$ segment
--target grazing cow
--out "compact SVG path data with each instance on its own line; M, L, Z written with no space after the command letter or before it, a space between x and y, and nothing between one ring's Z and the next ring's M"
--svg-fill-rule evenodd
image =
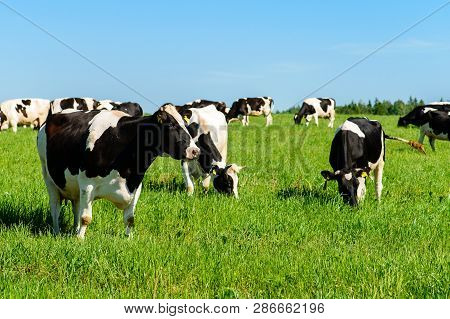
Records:
M302 106L299 111L294 117L295 124L300 124L303 117L305 117L306 123L307 127L313 117L317 127L318 125L318 118L329 118L329 123L328 127L333 128L335 117L335 111L336 103L334 99L330 98L309 98L304 100Z
M411 124L420 127L419 143L423 143L424 137L427 136L432 150L435 151L435 139L444 140L449 140L449 124L450 104L428 104L430 105L419 106L415 108L409 113L403 117L399 117L398 126L405 127Z
M196 100L188 103L180 107L183 109L198 108L202 108L206 107L210 105L214 105L216 107L217 111L221 112L225 115L227 114L229 110L227 107L225 102L221 101L217 102L218 101L214 101L199 99Z
M0 127L2 131L12 127L13 132L17 132L17 125L30 125L31 128L35 127L39 128L44 123L48 113L51 101L43 99L14 99L5 101L0 104Z
M134 224L135 207L139 197L145 172L156 158L164 153L178 160L188 160L197 158L200 151L189 134L180 115L173 106L164 106L151 116L139 117L131 117L120 111L102 111L98 110L87 112L68 110L58 114L49 115L46 124L40 129L37 142L43 175L49 194L54 233L59 233L59 216L62 199L71 200L74 214L74 224L79 238L84 238L87 226L92 222L92 205L94 200L101 198L107 199L124 211L124 220L128 236Z
M385 135L380 123L376 121L372 121L366 118L349 118L337 130L332 142L329 160L334 172L326 171L321 172L326 182L332 180L337 180L339 191L345 202L351 205L355 205L360 202L364 198L366 191L366 178L372 169L374 171L376 196L379 201L381 199L383 170L385 162L385 138L390 138Z
M203 187L208 190L212 176L214 188L219 192L229 195L234 195L238 199L238 173L243 168L235 164L226 164L228 135L228 126L224 114L218 111L214 105L211 105L206 107L189 109L183 112L183 117L188 120L188 130L200 150L200 157L195 161L182 161L182 171L187 191L190 196L194 191L194 184L191 180L201 178Z
M242 116L242 123L245 127L249 125L249 116L257 116L264 115L266 118L266 126L271 125L273 121L271 112L274 101L271 97L259 97L255 98L241 98L234 102L228 113L226 115L227 123Z

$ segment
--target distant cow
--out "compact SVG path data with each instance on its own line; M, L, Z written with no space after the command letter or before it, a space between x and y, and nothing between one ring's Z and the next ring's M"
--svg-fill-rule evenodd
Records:
M92 98L62 98L51 101L51 114L59 113L67 109L72 109L84 111L99 110L105 109L108 110L118 110L126 113L132 116L143 116L143 111L140 105L136 103L128 102L123 103L121 102L115 102L111 100L104 100L98 101Z
M351 205L355 205L364 199L366 191L366 178L372 169L374 171L376 196L379 201L381 199L383 170L385 162L385 138L389 138L384 133L381 124L376 121L372 121L366 118L348 118L337 130L332 142L329 160L334 172L326 171L320 172L326 181L337 180L339 191L345 202Z
M2 131L12 127L13 132L17 132L17 125L30 125L31 128L35 127L39 128L44 123L48 113L51 101L43 99L36 99L14 99L5 101L0 104L0 127Z
M294 116L294 120L295 124L300 124L303 117L305 117L307 127L313 117L317 126L318 126L318 118L329 118L329 123L328 127L333 128L335 117L335 111L336 103L334 99L330 98L309 98L304 100L302 105L298 113Z
M233 103L229 111L226 116L227 122L229 122L242 116L242 123L245 127L249 125L249 116L259 116L264 115L266 118L266 126L271 125L273 121L272 116L272 107L274 102L271 97L259 97L255 98L243 98L239 99Z
M173 106L163 106L151 116L139 117L132 117L120 111L102 111L98 110L86 112L70 110L55 114L50 114L45 125L39 131L37 142L44 180L49 194L54 233L59 233L59 217L62 199L71 200L74 214L74 224L79 238L84 238L87 226L92 222L92 201L102 198L107 199L124 212L124 220L128 236L134 224L134 212L141 191L144 174L155 159L165 153L178 160L196 159L200 151L189 134L180 115Z
M450 128L449 124L450 104L440 103L438 104L432 104L416 107L409 113L403 117L399 117L398 126L405 127L410 124L420 127L419 143L423 143L424 137L427 136L432 150L435 151L435 139L444 140L449 140L449 132Z
M182 161L182 171L188 194L194 193L194 184L192 179L202 178L202 186L207 190L210 185L211 178L212 176L214 188L219 192L229 195L233 195L238 198L238 174L242 167L235 164L226 164L227 157L228 127L225 117L222 112L218 112L214 104L203 108L193 108L185 111L183 117L188 118L188 130L200 150L200 157L195 161Z
M216 107L217 111L222 112L225 116L229 110L226 105L225 102L221 101L214 101L199 99L196 100L185 104L180 108L186 109L193 108L202 108L206 107L210 105L214 105Z

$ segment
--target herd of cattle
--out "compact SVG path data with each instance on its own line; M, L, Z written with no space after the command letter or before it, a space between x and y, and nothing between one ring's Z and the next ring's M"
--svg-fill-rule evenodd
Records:
M167 155L181 162L183 178L189 195L194 192L194 180L201 179L202 186L207 190L212 180L214 187L218 192L238 197L238 173L243 168L236 164L227 163L228 123L234 120L241 120L244 126L249 125L249 116L265 116L267 126L272 124L273 99L269 97L237 99L229 109L224 102L198 100L179 106L169 103L163 104L153 115L143 116L143 111L139 104L130 102L125 103L87 98L64 98L51 101L42 99L19 99L4 101L0 106L0 126L2 131L11 127L15 133L19 124L39 128L37 144L44 180L48 190L54 232L59 234L59 217L62 200L72 202L75 229L78 237L84 238L87 226L92 222L92 204L95 199L105 198L124 211L125 232L129 236L134 225L134 212L142 187L142 181L146 171L157 157ZM332 141L329 161L334 171L321 171L326 183L333 180L338 182L339 191L345 202L355 206L363 199L366 192L366 179L372 170L375 176L376 198L381 199L383 169L385 161L385 139L396 139L385 134L380 123L366 118L349 118L338 128ZM450 103L432 103L424 106L419 106L398 121L399 126L415 125L420 127L420 144L427 135L431 146L435 150L435 139L449 140L450 122ZM300 124L304 116L307 126L313 118L317 126L319 117L330 119L328 127L332 128L334 124L336 101L329 98L307 98L294 118L294 123Z

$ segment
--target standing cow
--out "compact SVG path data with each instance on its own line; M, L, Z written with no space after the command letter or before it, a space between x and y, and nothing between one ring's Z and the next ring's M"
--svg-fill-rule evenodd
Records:
M87 226L91 223L93 201L101 198L108 199L118 208L123 210L126 229L126 235L130 235L134 222L134 212L141 190L145 172L156 158L164 153L178 160L189 160L197 158L200 151L189 134L180 115L173 106L168 105L161 108L151 116L139 117L131 117L122 112L97 110L88 112L70 111L49 115L46 123L39 131L37 142L44 180L49 194L54 233L59 234L59 217L62 199L71 200L74 216L74 224L79 238L84 238Z
M232 104L232 106L226 116L227 122L229 122L242 116L242 123L245 127L249 125L249 116L259 116L264 115L266 118L266 126L271 125L273 121L272 116L272 107L274 102L271 97L259 97L255 98L243 98L239 99Z
M409 113L403 117L399 117L398 126L405 127L411 124L420 127L419 143L423 143L424 137L427 136L432 150L435 151L435 139L444 140L449 140L450 122L449 118L450 110L450 104L444 103L438 103L415 107L410 113Z
M351 205L357 205L364 198L366 191L366 179L369 173L373 170L375 175L375 187L377 200L381 200L383 170L385 162L385 136L381 124L376 121L372 121L366 118L348 118L337 130L332 142L329 160L334 172L324 170L321 173L325 180L325 188L327 181L334 180L338 182L339 191L345 202Z
M5 130L11 127L16 134L18 125L30 125L31 128L35 127L39 128L45 121L50 107L50 101L43 99L14 99L5 101L0 104L0 126L1 130Z
M183 117L188 119L188 130L200 150L200 157L195 161L182 161L182 171L188 194L193 194L194 190L194 184L192 180L202 178L202 185L206 190L209 188L212 176L214 187L218 192L229 195L233 195L238 199L238 173L243 168L235 164L226 164L227 154L228 132L228 126L224 114L218 111L214 105L212 105L202 108L195 108L183 111Z
M313 117L317 127L318 125L318 118L328 118L329 122L328 127L333 128L335 117L335 111L336 103L334 99L330 98L309 98L304 100L302 105L298 113L294 116L294 120L295 124L300 124L303 117L305 117L306 123L307 127Z

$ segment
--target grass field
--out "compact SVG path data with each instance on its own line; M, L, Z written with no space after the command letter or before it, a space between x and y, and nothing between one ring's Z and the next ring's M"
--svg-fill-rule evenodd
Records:
M125 238L122 213L107 201L95 201L92 222L83 242L71 236L72 216L70 205L63 208L63 235L54 237L51 232L47 192L41 176L40 165L35 145L36 132L21 128L15 136L11 131L0 133L0 298L450 298L449 274L450 142L436 141L437 152L423 155L398 142L388 140L382 202L378 204L374 199L374 183L368 179L368 192L365 202L358 208L351 208L343 204L335 184L330 182L327 190L323 190L322 169L329 169L328 154L334 131L326 127L327 122L322 120L319 127L294 127L291 115L275 115L273 127L266 129L262 118L251 118L249 128L233 122L229 129L229 161L247 166L240 174L239 199L225 197L212 190L205 195L198 186L193 197L185 195L179 163L169 158L159 158L147 172L141 197L137 209L134 236L131 240ZM387 134L417 139L417 128L402 129L396 127L397 117L373 116L382 123ZM346 117L338 116L336 126L341 124Z

